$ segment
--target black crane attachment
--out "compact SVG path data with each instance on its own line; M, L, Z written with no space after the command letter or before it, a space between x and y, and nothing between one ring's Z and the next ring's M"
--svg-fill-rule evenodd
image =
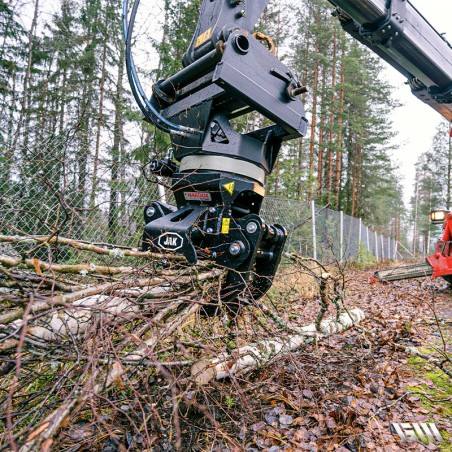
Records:
M183 254L189 263L196 263L198 259L210 259L229 269L222 300L232 301L247 287L252 298L259 298L268 290L280 260L287 234L283 226L266 224L259 214L265 194L265 178L272 170L282 143L287 140L305 135L307 127L304 108L298 95L306 91L294 73L274 55L272 40L253 31L255 25L268 0L204 0L201 6L199 19L192 41L182 60L183 69L156 83L150 100L144 99L148 116L153 121L170 129L174 163L171 158L152 162L151 169L158 174L171 177L176 206L171 206L156 200L145 208L144 217L146 225L143 236L143 249L159 252L173 252ZM245 132L232 125L235 119L254 112L261 116L253 116L253 126ZM131 42L131 22L124 21L126 44ZM131 83L134 84L134 71L130 70Z

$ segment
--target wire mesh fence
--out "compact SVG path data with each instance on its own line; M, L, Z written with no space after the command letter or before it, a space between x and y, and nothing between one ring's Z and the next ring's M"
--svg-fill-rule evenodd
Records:
M47 159L26 158L10 165L8 173L4 173L0 180L0 234L5 235L57 235L93 243L108 243L117 246L139 247L143 226L143 209L149 202L161 198L162 190L158 189L155 179L145 177L140 165L131 163L114 165L111 161L98 162L95 178L92 173L92 163L83 168L77 159ZM356 218L309 202L267 197L264 202L262 214L266 222L281 224L289 231L286 250L316 258L324 262L343 262L353 259L372 260L396 259L399 255L396 240L379 234ZM26 244L19 245L1 245L0 252L4 254L20 254ZM69 249L63 248L59 251L58 260L70 260L74 256ZM172 203L172 193L166 189L167 202ZM39 258L47 258L41 248Z
M328 208L316 205L310 202L303 202L296 200L290 200L267 198L264 204L263 215L266 221L280 223L288 229L289 235L286 249L307 256L313 257L324 262L342 262L352 260L376 261L389 260L396 260L404 257L399 249L399 245L396 239L379 234L372 228L365 225L362 220Z

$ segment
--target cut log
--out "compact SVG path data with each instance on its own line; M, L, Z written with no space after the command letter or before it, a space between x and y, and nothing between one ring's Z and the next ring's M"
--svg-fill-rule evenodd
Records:
M344 331L363 320L365 316L361 309L356 308L341 314L338 318L331 317L321 322L320 327L320 331L316 329L315 323L299 328L296 334L288 335L284 337L273 338L239 348L234 354L230 355L225 353L209 360L203 360L199 361L192 366L191 371L192 376L195 382L199 384L205 384L214 379L220 380L234 375L239 372L243 374L263 365L276 356L304 347L312 342Z

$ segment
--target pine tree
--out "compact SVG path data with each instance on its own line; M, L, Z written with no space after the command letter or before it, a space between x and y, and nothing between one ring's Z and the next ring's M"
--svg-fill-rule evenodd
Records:
M10 172L13 159L13 154L14 129L16 122L17 103L19 96L19 80L22 75L23 67L24 50L22 45L26 32L18 21L17 16L13 8L4 1L0 0L0 34L1 38L0 53L0 123L3 125L0 128L0 156L0 179L6 186L6 182L10 177Z
M442 121L438 126L433 140L431 149L421 154L416 164L416 171L414 192L415 194L411 200L411 206L412 208L411 217L413 224L414 248L414 252L418 252L417 247L421 236L424 243L424 249L428 248L432 233L437 233L437 227L430 224L429 217L430 211L444 208L448 208L448 193L450 193L450 187L447 181L447 172L449 157L449 125L446 121Z

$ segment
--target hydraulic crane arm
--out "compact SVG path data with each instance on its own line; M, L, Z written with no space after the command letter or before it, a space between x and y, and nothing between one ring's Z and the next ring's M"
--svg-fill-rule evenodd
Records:
M452 121L452 47L442 35L438 33L416 8L407 0L328 0L337 7L335 13L345 31L372 50L407 78L413 94L421 100L436 110L449 121Z
M131 53L132 31L139 0L134 1L128 21L128 0L124 0L123 19L126 48L126 66L133 93L146 119L171 135L173 157L151 162L151 171L172 178L172 187L177 207L154 200L144 211L145 225L142 248L160 252L175 252L183 254L189 263L195 263L198 258L210 259L229 270L223 285L222 299L232 303L245 290L247 299L260 297L269 289L281 257L287 234L282 225L268 225L259 215L265 193L265 178L272 170L283 142L307 134L307 122L300 96L306 89L291 70L275 56L273 41L269 37L254 32L254 26L269 0L203 0L192 41L182 59L183 69L154 84L151 99L147 98L139 82ZM330 0L344 29L379 55L406 76L414 94L437 110L447 119L452 120L452 49L407 0ZM247 130L237 125L239 118L253 112L260 114L246 118Z

